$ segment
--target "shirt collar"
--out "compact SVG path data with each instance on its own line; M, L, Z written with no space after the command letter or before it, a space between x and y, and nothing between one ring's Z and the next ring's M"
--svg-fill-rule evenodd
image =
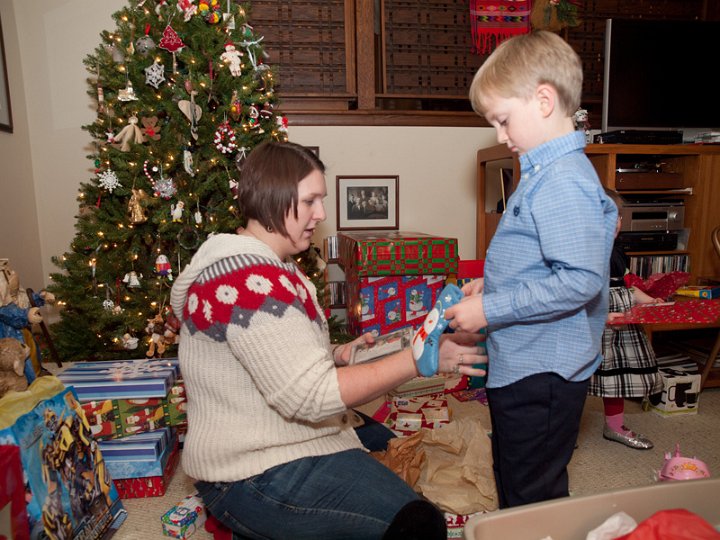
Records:
M534 148L519 157L521 172L523 176L539 171L565 154L584 149L586 145L585 134L581 131L575 131L566 135L553 139Z

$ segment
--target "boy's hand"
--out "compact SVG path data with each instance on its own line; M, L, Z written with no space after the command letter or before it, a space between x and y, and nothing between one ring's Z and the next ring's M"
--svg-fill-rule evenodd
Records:
M484 278L479 278L465 284L462 288L462 291L465 296L471 296L479 294L483 291L484 283Z
M487 327L488 323L485 317L482 299L483 295L480 293L472 296L465 296L459 303L445 310L445 319L451 319L449 324L450 328L456 331L472 332L476 332L483 328Z

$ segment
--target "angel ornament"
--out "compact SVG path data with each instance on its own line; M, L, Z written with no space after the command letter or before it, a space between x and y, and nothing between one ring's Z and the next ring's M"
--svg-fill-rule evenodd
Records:
M123 152L128 152L131 148L130 143L133 142L137 144L141 144L146 142L141 129L138 125L138 118L133 115L128 119L128 123L114 138L115 143L119 145L119 149Z
M243 55L242 51L238 51L233 43L227 43L225 46L225 52L221 54L220 59L229 66L231 75L236 77L241 75L241 59Z
M142 274L138 274L137 272L133 270L125 274L123 279L123 283L125 283L128 288L137 288L141 287L140 278L142 278Z
M148 198L148 195L141 189L132 188L132 194L128 203L128 212L131 223L136 224L144 223L148 219L145 210L142 205L142 201Z

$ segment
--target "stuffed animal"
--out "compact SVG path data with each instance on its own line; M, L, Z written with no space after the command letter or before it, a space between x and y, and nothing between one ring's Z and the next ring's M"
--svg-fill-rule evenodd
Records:
M44 291L32 294L34 306L32 306L26 290L20 286L18 274L8 265L8 259L0 259L0 338L13 338L30 347L33 367L37 374L41 371L41 364L38 352L30 330L32 325L41 323L43 319L39 307L55 301L55 297L51 293Z
M6 337L0 339L0 397L4 396L7 392L12 391L20 392L26 390L28 386L28 382L24 373L25 363L31 349L22 342L12 338Z

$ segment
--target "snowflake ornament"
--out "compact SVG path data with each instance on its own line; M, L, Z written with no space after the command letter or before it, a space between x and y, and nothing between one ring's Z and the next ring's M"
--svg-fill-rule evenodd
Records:
M156 90L166 80L164 76L164 65L155 61L152 65L144 69L146 76L146 84L153 86Z
M99 184L101 188L107 189L111 194L117 187L122 187L117 176L115 172L111 170L103 172L99 174Z

